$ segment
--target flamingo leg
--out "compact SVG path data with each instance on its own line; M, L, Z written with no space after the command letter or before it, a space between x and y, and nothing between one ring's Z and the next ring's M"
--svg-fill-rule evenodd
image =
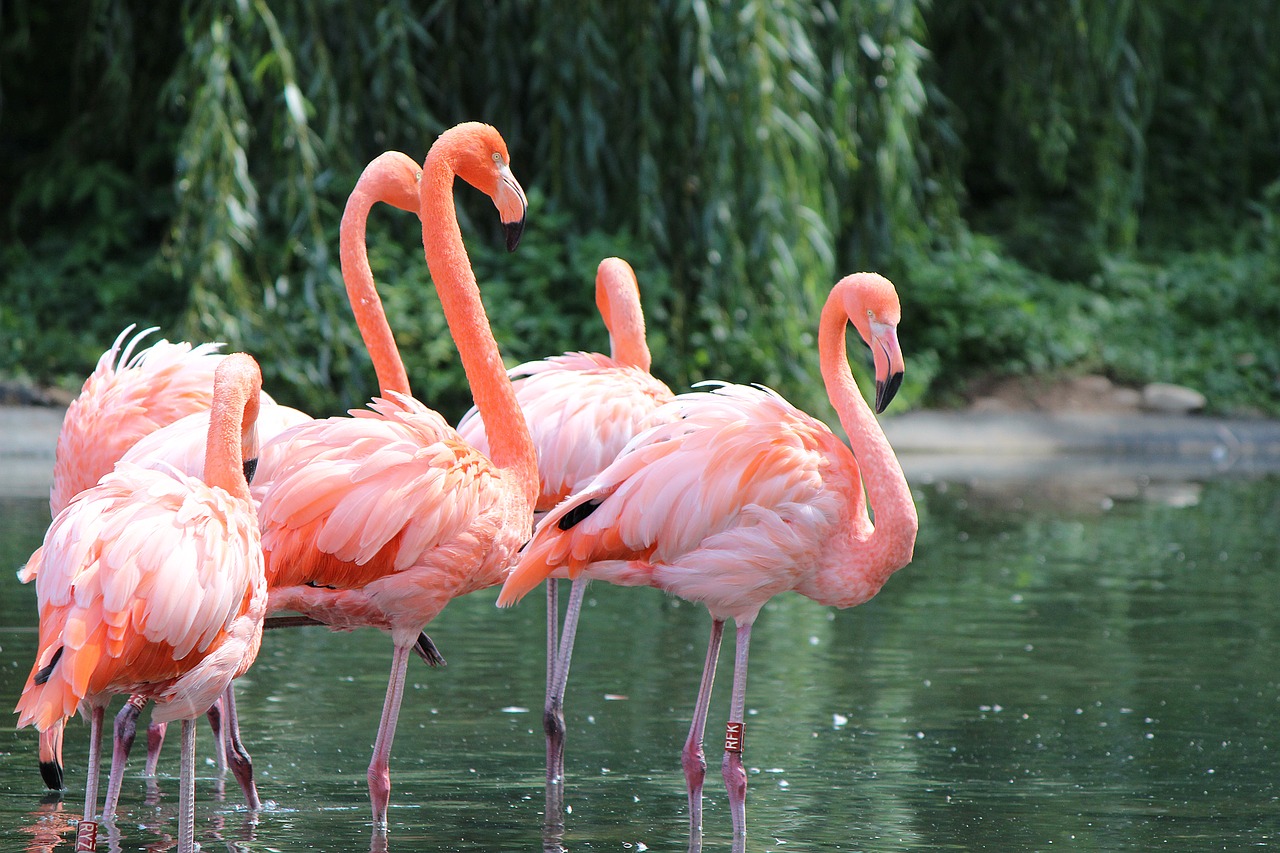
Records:
M742 761L746 680L751 624L737 626L733 683L729 717L726 730L725 751L722 767L722 773L729 799L733 831L733 843L735 851L745 846L746 825L745 818L745 800L747 784L746 772Z
M75 849L77 853L97 850L97 834L98 824L92 819L96 811L96 803L98 780L98 771L101 754L101 730L105 709L104 705L96 704L91 707L90 718L91 725L89 765L87 775L84 818L78 823Z
M545 815L548 824L553 820L552 791L561 784L563 777L563 757L565 726L562 711L556 702L554 692L558 667L559 631L558 580L550 577L546 583L547 613L547 637L546 692L544 703L544 731L546 735L546 791L548 805ZM560 806L564 800L560 797Z
M116 716L114 721L112 761L102 815L103 822L112 820L115 814L122 785L123 776L136 735L138 718L147 701L144 697L135 694L129 697L122 709Z
M152 721L147 728L147 754L144 773L145 776L155 778L158 766L159 755L165 739L167 724Z
M222 699L226 737L225 747L228 763L244 794L247 808L251 811L261 810L261 803L255 784L251 757L244 745L240 736L233 684L229 684Z
M565 729L563 705L576 631L587 584L585 579L573 580L563 628L556 643L554 626L558 620L558 609L552 585L558 582L553 579L548 579L548 683L544 719L544 728L547 738L546 804L544 814L544 843L549 844L562 836L564 827L564 743ZM556 649L553 661L550 648Z
M372 758L367 774L375 830L385 830L387 823L387 812L390 790L389 759L404 688L407 670L408 655L412 646L395 644L392 665L385 702Z
M214 743L214 757L217 774L222 775L228 768L223 730L224 725L223 712L223 700L221 696L210 707L206 713L212 732Z
M703 744L704 731L723 633L724 621L715 619L712 626L705 663L690 729L682 754L682 764L687 783L690 827L689 853L698 853L702 847L702 790L706 766Z
M92 822L97 810L97 798L99 778L99 769L101 757L101 743L102 725L105 712L105 705L95 704L92 708L90 716L90 747L83 820Z
M194 830L195 732L196 725L194 719L186 719L182 721L179 811L178 853L195 853Z
M544 709L550 708L552 701L553 686L557 669L559 620L558 595L558 580L550 577L546 583L547 625L546 680L546 692ZM550 740L552 736L550 730L551 720L544 718L544 726L548 731L548 768L552 763L550 748ZM563 737L563 729L561 724L560 736Z

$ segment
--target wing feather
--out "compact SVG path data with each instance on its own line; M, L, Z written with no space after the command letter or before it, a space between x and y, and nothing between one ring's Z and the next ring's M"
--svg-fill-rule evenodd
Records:
M479 498L493 469L489 460L461 441L442 418L411 398L398 395L373 401L369 410L352 411L353 418L333 418L296 427L263 447L255 483L267 552L290 555L270 560L274 581L279 587L307 582L338 587L367 583L371 578L322 560L323 554L354 566L367 566L377 558L390 561L373 572L401 571L417 564L423 554L463 535L488 508L489 497Z
M730 542L743 543L763 534L750 530L782 514L790 516L796 505L812 502L823 489L822 472L828 455L842 446L826 426L792 407L769 389L723 385L710 392L700 391L678 396L663 409L669 419L637 435L598 477L543 518L500 594L499 604L512 603L563 565L573 575L592 564L613 561L638 561L647 565L674 564L699 551L725 550ZM561 531L560 520L591 501L599 504L580 521ZM788 547L784 523L771 548ZM828 503L828 514L834 516L839 509Z

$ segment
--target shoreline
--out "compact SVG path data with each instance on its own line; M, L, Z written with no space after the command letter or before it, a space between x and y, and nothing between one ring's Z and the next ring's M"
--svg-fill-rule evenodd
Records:
M946 411L926 410L881 418L881 424L911 481L972 478L1023 479L1070 476L1082 468L1107 468L1117 474L1159 470L1173 476L1198 477L1279 472L1280 468L1280 420L1211 418L1195 415L1108 413L1054 413ZM0 406L0 495L7 497L46 497L51 484L56 437L66 410L60 407Z

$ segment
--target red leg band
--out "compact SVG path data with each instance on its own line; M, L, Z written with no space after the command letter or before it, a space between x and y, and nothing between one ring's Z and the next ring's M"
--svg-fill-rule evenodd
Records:
M744 722L739 722L729 721L726 726L725 751L738 754L743 753L744 727Z
M93 821L82 820L78 823L75 849L76 853L93 853L98 850L97 841L97 834L98 824Z

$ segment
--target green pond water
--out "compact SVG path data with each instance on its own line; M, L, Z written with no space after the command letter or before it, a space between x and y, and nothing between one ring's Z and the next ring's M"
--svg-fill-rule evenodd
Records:
M837 613L792 594L777 599L762 613L753 636L747 699L748 851L1048 850L1235 850L1280 844L1280 478L1162 474L1057 465L1050 476L940 480L921 476L914 485L922 523L915 559L868 605ZM215 773L207 725L198 730L197 837L205 850L240 851L531 851L542 850L544 607L536 594L514 610L498 611L490 590L454 602L428 630L449 663L434 671L413 658L393 756L390 828L384 844L371 833L365 774L385 688L390 642L375 630L337 635L316 627L269 632L253 670L237 684L242 727L267 807L255 816L245 811L235 780ZM674 851L687 845L686 803L680 761L710 625L706 611L651 591L595 585L589 591L567 696L567 848L576 851ZM0 730L0 850L71 850L84 791L88 726L76 719L66 734L67 789L59 801L41 788L34 731ZM48 520L46 501L0 498L0 705L11 710L33 659L36 631L35 592L12 574L39 543ZM116 832L99 849L155 851L172 847L177 824L177 728L172 729L157 779L143 779L139 748L126 777ZM729 849L729 821L715 747L726 714L733 645L729 631L709 720L705 850Z

